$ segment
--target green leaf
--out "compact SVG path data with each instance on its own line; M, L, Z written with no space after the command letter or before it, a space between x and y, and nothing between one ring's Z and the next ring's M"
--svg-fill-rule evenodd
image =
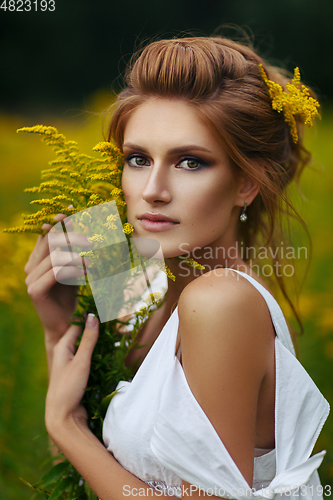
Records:
M52 455L45 459L40 466L41 470L43 468L50 463L52 463L56 461L60 460L64 461L65 459L64 455L61 453L60 453L56 455Z
M60 480L51 494L49 498L49 500L53 500L60 499L62 500L62 493L71 486L73 482L73 478L69 477L65 477Z
M18 478L26 485L32 489L36 492L39 493L44 494L44 498L48 498L49 494L49 493L41 489L36 486L32 485L32 484L25 480L20 477Z
M104 419L106 412L111 400L122 387L120 387L120 388L114 391L110 394L103 398L101 402L101 414Z
M57 464L47 471L42 477L40 481L36 486L40 488L44 488L49 485L56 482L62 476L69 465L69 463L67 460L64 462L60 462L62 463Z

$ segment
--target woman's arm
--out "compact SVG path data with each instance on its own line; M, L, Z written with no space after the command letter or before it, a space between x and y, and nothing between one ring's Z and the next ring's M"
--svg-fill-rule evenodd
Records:
M198 402L211 422L227 450L248 484L252 488L256 424L257 410L259 390L264 377L274 360L274 332L269 311L263 298L252 285L235 273L224 270L217 270L195 280L185 288L180 297L178 305L183 369L190 388ZM199 496L198 491L194 491L192 496ZM183 485L189 487L188 482Z
M78 326L71 326L55 346L49 386L46 401L45 423L48 433L57 446L74 466L101 500L120 500L142 496L156 496L161 497L161 493L138 479L120 465L88 428L86 411L80 403L87 383L90 369L91 356L98 337L98 320L90 324L91 316L89 315L79 348L75 354L75 345L81 330Z

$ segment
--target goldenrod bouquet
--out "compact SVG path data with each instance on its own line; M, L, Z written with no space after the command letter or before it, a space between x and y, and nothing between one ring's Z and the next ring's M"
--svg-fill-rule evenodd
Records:
M92 149L99 154L99 158L79 153L78 144L74 141L69 141L53 127L38 125L19 129L19 133L28 133L39 134L43 142L52 147L57 158L49 162L49 168L41 172L41 181L40 186L24 189L28 193L48 196L31 201L31 205L37 205L41 207L36 213L23 215L23 225L4 230L9 233L34 233L44 235L43 224L60 224L53 218L57 213L65 214L70 221L76 221L76 226L96 247L80 253L85 271L85 259L90 258L92 274L100 278L111 274L117 278L113 280L111 289L104 293L103 288L98 291L105 299L105 308L116 306L117 313L111 319L100 322L100 335L92 357L90 375L83 401L87 411L90 430L102 441L103 419L108 405L120 380L130 380L134 374L136 366L125 367L125 358L130 351L138 347L137 336L143 325L158 307L163 303L162 294L157 292L148 294L141 307L133 309L133 296L119 294L119 290L123 291L130 284L123 269L132 269L140 264L145 270L142 256L131 243L129 236L134 229L127 221L126 206L121 185L121 180L123 165L123 156L120 150L109 142L100 142ZM24 480L35 492L50 500L60 499L75 500L96 500L96 496L89 486L71 464L61 453L49 458L50 468L36 485ZM76 324L84 328L86 312L91 312L98 316L97 295L92 293L93 283L88 281L86 277L77 287L78 306L74 314ZM120 229L130 250L127 255L121 245L106 246L102 249L98 248L107 238L107 234ZM171 279L175 279L169 268L160 259L149 259ZM193 259L180 255L183 262L194 268L205 269ZM99 217L91 224L91 207L100 208ZM110 201L116 204L116 210L111 213L105 207ZM123 311L128 309L129 302L131 307L131 315L124 316ZM151 291L148 275L145 274L147 289Z
M92 150L101 154L97 157L79 154L77 142L69 141L53 127L38 125L34 127L24 127L17 131L39 134L43 142L52 147L57 158L49 162L50 168L41 172L42 183L37 187L29 188L24 192L46 196L32 201L31 205L39 205L41 208L36 213L23 215L23 225L5 230L10 233L34 233L45 235L46 231L42 229L43 224L57 225L54 215L61 213L70 217L78 214L82 233L89 231L89 209L112 201L116 203L118 216L124 235L128 238L133 229L126 219L126 205L121 187L121 178L124 158L118 148L107 142L100 142ZM104 415L116 386L120 380L129 380L133 375L135 367L126 367L125 358L129 352L137 347L136 339L138 332L153 312L162 302L156 293L147 298L141 309L133 313L128 321L114 319L100 323L100 335L92 357L91 372L83 402L88 412L89 425L93 433L102 441L102 428ZM51 500L63 498L77 500L97 499L95 495L88 485L61 453L50 458L50 468L37 484L26 483L38 493ZM92 312L98 315L95 301L88 282L77 287L78 305L74 315L76 324L84 327L86 312ZM104 231L113 231L117 223L115 215L107 215L104 222ZM94 234L89 237L92 243L100 243L103 234ZM124 284L118 279L113 286L119 290ZM131 329L125 328L131 322ZM94 256L86 252L88 258ZM122 309L120 302L117 309ZM133 261L133 253L129 256ZM168 272L169 277L174 277ZM113 251L117 251L116 245Z

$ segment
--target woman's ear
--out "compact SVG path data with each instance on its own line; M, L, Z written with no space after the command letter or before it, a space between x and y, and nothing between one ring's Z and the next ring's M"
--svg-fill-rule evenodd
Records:
M257 196L260 188L259 184L257 183L248 176L244 174L240 178L237 201L237 205L244 206L245 200L248 207L252 203L253 199Z

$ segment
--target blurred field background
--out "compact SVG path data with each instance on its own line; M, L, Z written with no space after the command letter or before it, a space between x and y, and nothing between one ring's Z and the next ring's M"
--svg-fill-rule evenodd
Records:
M40 124L56 126L67 138L78 142L82 153L90 154L93 146L103 138L101 113L112 101L113 89L118 90L120 83L116 78L138 42L154 36L172 36L184 30L209 35L224 21L252 28L262 52L272 59L282 61L291 72L298 63L307 83L313 84L320 95L323 106L322 118L307 135L306 145L313 153L312 166L305 171L301 181L302 196L298 196L297 206L308 226L313 245L312 262L298 302L306 333L299 338L300 360L331 405L333 401L333 268L331 264L333 247L332 215L333 159L333 97L332 90L333 66L327 63L331 59L333 3L321 0L314 5L311 1L282 0L277 4L264 1L226 0L201 2L185 0L160 1L109 3L72 0L65 4L58 1L56 13L32 13L19 16L15 13L0 11L0 55L3 73L0 79L0 321L0 500L29 500L35 495L19 478L34 484L46 469L44 463L49 457L49 445L44 426L44 404L47 382L42 330L25 288L24 266L36 240L36 235L9 235L2 232L3 227L12 227L21 223L20 214L34 211L29 203L34 196L22 193L24 188L39 185L41 171L53 157L51 150L40 141L38 136L16 134L16 128ZM322 485L333 485L333 416L329 416L314 451L328 450L320 471ZM300 246L307 245L307 240L300 226L294 227L294 240ZM307 261L298 262L301 272L306 267ZM291 318L287 307L284 312Z

